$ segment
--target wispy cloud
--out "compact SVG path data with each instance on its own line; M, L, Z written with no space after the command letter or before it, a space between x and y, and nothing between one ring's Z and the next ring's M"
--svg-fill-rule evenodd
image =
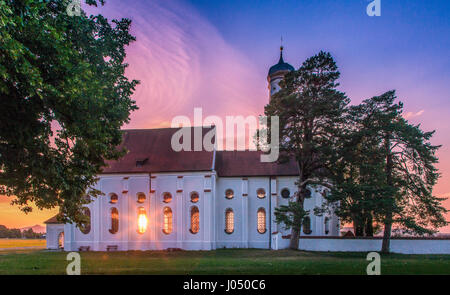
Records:
M405 112L403 115L404 118L407 119L408 119L421 116L425 111L423 110L421 110L417 112Z
M181 115L192 116L194 107L202 107L205 116L212 115L223 116L229 114L238 114L245 115L262 113L264 105L268 99L264 78L257 74L255 68L244 55L235 49L226 42L216 28L188 4L177 1L110 1L99 11L111 17L128 17L132 19L132 32L138 39L127 49L127 61L130 65L127 71L127 76L141 81L133 97L140 109L132 114L130 123L126 128L168 127L174 116Z

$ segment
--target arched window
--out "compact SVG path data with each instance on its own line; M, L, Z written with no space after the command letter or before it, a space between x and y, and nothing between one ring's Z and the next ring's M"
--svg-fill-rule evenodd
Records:
M146 195L143 193L138 193L137 196L137 202L140 203L144 203L146 199Z
M89 209L90 208L84 207L82 210L84 215L87 217L87 221L84 224L80 225L80 231L84 234L89 234L89 233L91 229L91 213Z
M329 217L325 217L324 221L325 233L326 234L330 233L329 232L329 223L330 219Z
M172 200L172 195L169 193L167 192L163 194L163 202L166 203L170 203Z
M114 193L111 193L110 196L110 203L112 204L116 204L118 201L118 195Z
M193 203L197 203L199 200L199 194L196 192L192 192L190 196L192 204Z
M115 234L118 232L119 228L119 213L117 208L111 208L111 227L109 230L109 231L111 234Z
M60 249L64 249L64 232L61 232L58 236L58 248Z
M257 191L257 196L260 200L261 199L265 198L266 194L265 190L263 188L259 188Z
M163 232L166 234L170 234L172 231L172 218L173 216L171 208L167 207L166 206L163 210Z
M231 208L227 208L225 212L225 232L228 234L232 234L234 231L234 213L232 209Z
M281 191L281 196L284 198L288 198L290 197L290 193L289 189L285 188Z
M138 210L138 228L137 232L140 234L141 234L145 233L147 228L148 222L148 220L145 208L143 207L139 207Z
M234 191L231 189L227 189L225 193L225 197L228 199L232 199L234 196Z
M259 208L257 212L257 230L260 234L264 234L266 231L266 212L264 208Z
M199 210L197 206L193 206L191 209L191 225L190 232L194 234L198 233L199 231Z
M312 233L311 228L311 221L310 217L306 216L308 217L304 217L303 222L303 233L306 234L310 234Z

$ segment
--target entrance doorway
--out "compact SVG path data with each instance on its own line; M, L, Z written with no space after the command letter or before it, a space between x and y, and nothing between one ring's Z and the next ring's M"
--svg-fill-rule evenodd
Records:
M58 236L58 248L60 249L64 249L64 232L61 232Z

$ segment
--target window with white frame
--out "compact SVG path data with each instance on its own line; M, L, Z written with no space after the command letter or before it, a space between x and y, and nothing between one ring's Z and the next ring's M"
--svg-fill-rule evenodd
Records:
M257 229L258 233L263 234L266 232L266 212L264 208L259 208L257 212Z
M193 234L197 234L199 231L200 220L199 219L199 210L197 206L193 206L191 209L191 225L190 232Z
M111 218L111 227L109 230L109 231L111 234L115 234L118 232L119 228L119 213L117 208L113 207L110 212Z
M172 233L173 227L173 216L171 208L167 207L166 206L163 210L163 231L165 234L169 234Z
M232 209L231 208L227 208L225 212L225 232L228 234L232 234L234 231L234 213Z

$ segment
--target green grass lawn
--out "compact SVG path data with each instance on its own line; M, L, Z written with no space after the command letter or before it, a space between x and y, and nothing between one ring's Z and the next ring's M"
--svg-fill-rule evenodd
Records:
M12 248L33 247L40 247L45 248L46 244L46 240L44 239L0 239L0 249L8 248Z
M283 250L277 251L246 249L225 249L213 251L194 251L172 252L158 251L136 252L81 252L81 274L366 274L367 261L365 253L324 253ZM67 264L65 252L50 252L43 250L11 250L7 251L0 251L0 274L64 274ZM382 256L381 263L381 274L450 274L450 255L408 255L392 254Z

